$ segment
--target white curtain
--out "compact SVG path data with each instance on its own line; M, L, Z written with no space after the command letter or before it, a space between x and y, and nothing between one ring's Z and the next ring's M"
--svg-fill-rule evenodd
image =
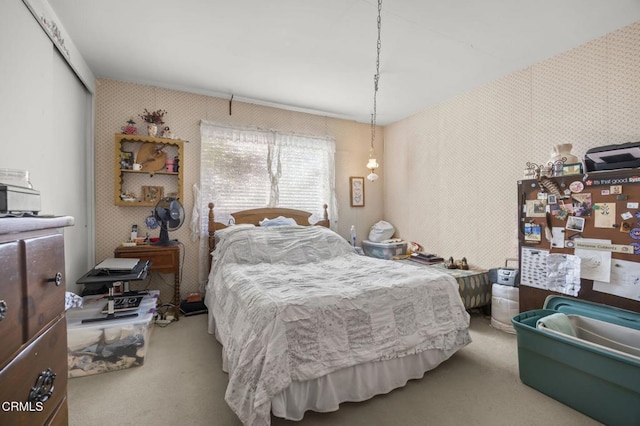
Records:
M312 136L261 130L226 127L201 121L201 152L200 183L202 236L207 236L207 203L214 202L215 222L230 223L232 213L241 210L265 207L287 207L312 212L311 221L322 220L323 204L327 204L329 216L333 227L337 220L338 213L335 192L335 142L333 138ZM201 283L205 283L208 261L208 247L206 238L202 238L200 246Z

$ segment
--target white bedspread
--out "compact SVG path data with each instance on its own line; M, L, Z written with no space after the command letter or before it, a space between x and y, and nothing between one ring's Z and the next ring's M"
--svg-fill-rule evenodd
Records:
M235 226L218 233L218 241L205 299L228 360L229 382L225 399L245 425L269 425L271 399L293 381L302 381L319 377L341 368L365 362L394 358L434 348L450 349L457 345L469 343L469 317L460 298L457 281L447 274L397 262L358 256L344 239L329 229L321 227L247 227ZM210 324L210 333L216 332Z

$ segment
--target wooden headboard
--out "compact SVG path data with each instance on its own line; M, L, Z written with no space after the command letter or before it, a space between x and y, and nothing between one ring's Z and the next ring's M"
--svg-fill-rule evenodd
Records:
M309 218L312 214L301 210L282 208L259 208L240 211L232 214L235 224L253 224L259 227L259 222L266 218L271 219L276 218L281 216L294 219L297 224L306 226L310 225ZM208 217L209 254L215 249L215 242L214 235L216 230L226 228L227 225L215 221L214 214L214 203L210 202L208 205L209 210ZM330 227L327 209L327 204L323 204L323 219L317 222L316 225ZM211 263L212 259L209 255L209 271L211 268Z

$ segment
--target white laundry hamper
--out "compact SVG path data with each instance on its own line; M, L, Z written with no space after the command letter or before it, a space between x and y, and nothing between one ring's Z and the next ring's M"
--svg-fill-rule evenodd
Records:
M514 334L516 333L511 321L513 317L519 314L519 288L495 283L492 286L491 321L491 326L502 331Z

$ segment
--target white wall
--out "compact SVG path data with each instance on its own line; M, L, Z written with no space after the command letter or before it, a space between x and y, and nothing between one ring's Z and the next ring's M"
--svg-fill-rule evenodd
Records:
M41 214L68 215L75 217L75 227L65 229L66 278L67 288L77 292L75 282L93 262L93 247L89 242L93 231L90 226L88 182L92 182L92 165L87 162L88 152L92 145L89 136L92 96L79 81L24 3L19 0L6 0L0 3L0 127L4 133L0 141L3 156L0 160L0 167L30 171L33 188L40 191L42 204Z
M517 181L522 179L527 161L542 165L549 160L552 148L559 143L573 143L573 153L582 159L589 148L611 144L640 141L640 21L576 48L458 96L391 125L385 127L385 217L395 225L403 238L422 243L427 249L444 257L467 258L470 263L485 268L502 266L507 257L517 257L517 212L518 206Z

